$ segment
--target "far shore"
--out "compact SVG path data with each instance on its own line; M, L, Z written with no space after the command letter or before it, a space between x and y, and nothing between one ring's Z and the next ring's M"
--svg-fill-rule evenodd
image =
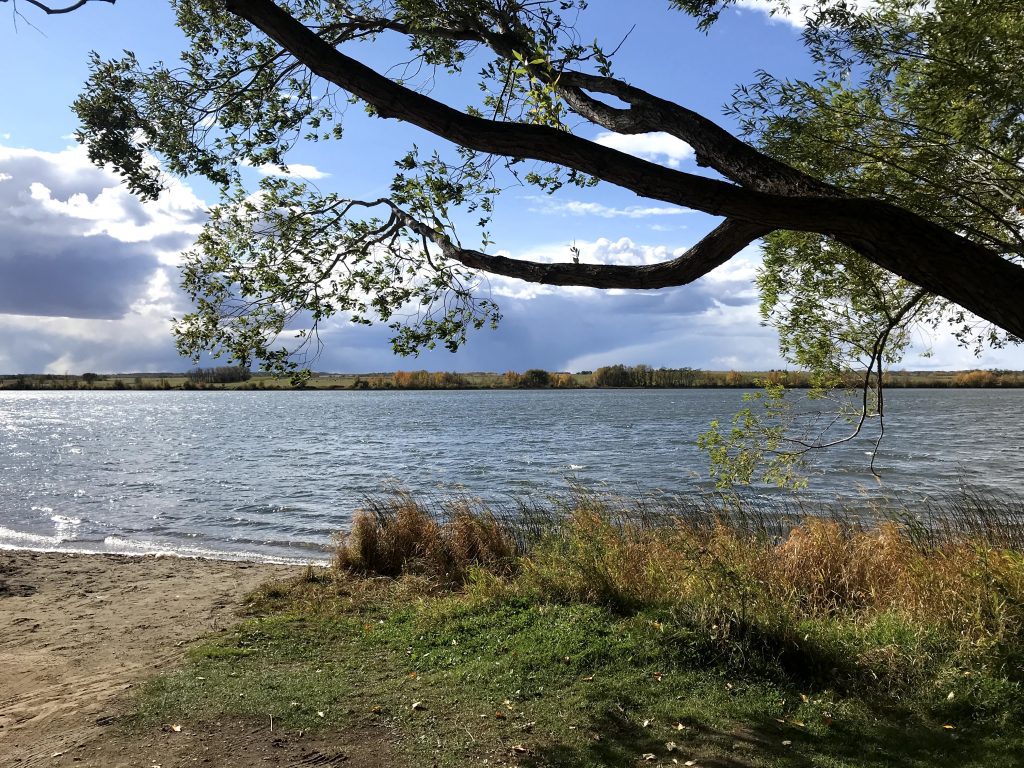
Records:
M531 369L526 371L488 372L400 371L380 373L312 373L299 380L253 372L237 367L198 369L187 372L81 374L0 374L0 391L49 390L119 391L171 391L190 390L213 391L314 391L513 390L642 389L749 389L771 384L781 384L794 390L812 387L811 377L804 371L710 371L688 368L659 368L615 365L591 370L572 372ZM890 371L885 374L885 387L895 389L1024 389L1024 371L996 370L954 370L950 371ZM862 385L862 376L851 371L840 385L856 388Z

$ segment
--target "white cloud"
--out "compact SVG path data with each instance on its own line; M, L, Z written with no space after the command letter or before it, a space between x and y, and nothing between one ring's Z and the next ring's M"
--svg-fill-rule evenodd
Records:
M142 202L131 195L113 172L94 167L80 146L54 152L0 146L0 240L0 339L18 339L18 344L2 344L4 370L69 372L181 368L170 333L170 318L185 310L184 298L177 288L176 266L182 250L191 245L206 219L206 206L187 185L171 180L169 189L158 201Z
M599 203L572 200L568 201L558 201L547 198L537 197L529 198L536 203L536 207L529 209L532 213L586 216L594 216L604 218L622 218L639 219L651 217L672 216L693 213L689 209L667 206L630 206L623 208L610 207Z
M812 0L738 0L737 6L741 8L758 11L770 16L774 20L790 24L797 27L802 27L806 24L807 10L813 6ZM878 5L874 0L842 0L848 7L861 12L872 10ZM926 8L931 3L925 3Z
M611 132L602 132L593 140L598 144L615 149L634 156L674 168L678 168L682 162L694 156L694 150L689 144L669 134L662 132L628 135Z
M278 166L271 164L265 164L255 167L256 171L265 176L279 176L292 179L313 180L318 180L326 178L331 175L309 164L295 163L291 163L287 165L285 170Z
M961 370L994 368L1020 370L1024 368L1024 346L1010 345L1003 349L984 349L981 357L975 356L972 350L961 346L952 334L947 332L941 327L935 332L919 330L912 347L898 367L910 370Z
M778 0L738 0L739 7L762 12L766 14L771 14L774 18L786 21L795 25L802 25L804 20L803 10L808 4L809 0L786 0L782 3Z

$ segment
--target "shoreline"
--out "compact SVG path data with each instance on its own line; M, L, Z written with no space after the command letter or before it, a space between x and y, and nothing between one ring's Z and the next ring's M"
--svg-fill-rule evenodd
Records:
M259 566L271 566L293 568L320 567L330 567L331 555L325 549L325 556L321 558L288 557L272 555L263 555L250 551L234 553L227 550L213 550L197 549L191 552L155 548L151 551L116 551L54 546L23 546L0 542L0 565L6 553L26 553L74 556L90 556L141 559L166 559L195 560Z
M179 661L187 644L198 637L230 627L237 620L244 596L264 583L300 574L305 566L148 555L133 556L105 553L40 552L0 549L0 666L6 673L0 677L0 751L11 764L82 765L81 759L117 724L128 690L153 674Z

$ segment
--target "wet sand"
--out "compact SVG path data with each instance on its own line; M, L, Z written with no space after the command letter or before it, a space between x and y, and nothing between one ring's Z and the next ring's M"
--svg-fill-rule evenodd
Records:
M0 551L0 766L105 765L135 765L133 758L114 759L102 745L114 737L126 690L181 658L186 644L197 637L235 624L243 596L263 583L302 572L297 567L162 557L133 557Z

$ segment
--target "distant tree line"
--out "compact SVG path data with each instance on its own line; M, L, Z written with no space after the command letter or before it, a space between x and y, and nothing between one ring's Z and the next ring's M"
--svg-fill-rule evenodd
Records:
M592 385L598 387L629 387L662 388L693 387L697 384L701 371L688 367L675 369L665 368L654 369L650 366L642 364L634 366L618 364L597 368L592 375Z
M469 373L417 371L398 371L393 373L349 374L314 373L303 387L317 389L450 390L463 389L563 389L586 388L755 388L766 382L783 384L791 388L809 387L810 377L806 372L777 370L760 372L710 371L692 368L655 368L642 364L633 366L617 364L578 372L551 372L537 368L519 372L510 370L503 373ZM50 389L58 390L79 389L152 390L219 388L226 386L235 389L293 389L289 380L262 375L255 376L244 366L222 366L214 368L198 368L186 373L80 374L0 374L0 389L13 390ZM963 371L891 371L885 376L889 388L1024 388L1024 371L994 370ZM844 384L858 386L860 373L849 371Z
M397 371L391 374L383 374L366 379L359 377L353 384L354 389L396 389L409 390L432 389L466 389L474 387L463 375L452 372L431 372L424 370L417 371Z
M237 365L235 366L221 366L210 368L197 368L190 370L187 374L187 380L194 384L223 384L243 382L248 381L253 375L247 366Z

